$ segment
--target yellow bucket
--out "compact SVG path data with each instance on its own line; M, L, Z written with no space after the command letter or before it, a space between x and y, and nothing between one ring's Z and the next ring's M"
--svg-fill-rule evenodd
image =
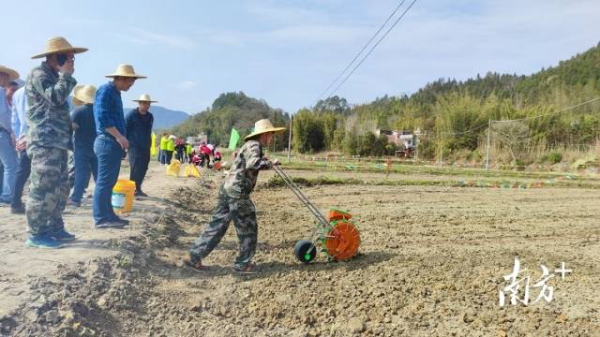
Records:
M111 201L114 210L117 214L121 214L129 212L132 210L135 190L135 182L128 180L123 180L119 179L113 188L113 191Z

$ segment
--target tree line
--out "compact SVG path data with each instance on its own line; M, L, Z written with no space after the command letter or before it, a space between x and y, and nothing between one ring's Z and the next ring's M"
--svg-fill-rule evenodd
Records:
M428 84L412 95L384 96L369 103L351 106L343 97L334 96L318 101L314 107L302 109L293 115L293 150L302 153L315 153L323 151L335 151L349 155L380 156L394 153L397 149L394 144L389 144L385 136L376 137L376 130L421 130L423 135L419 143L419 156L430 160L438 156L450 156L461 152L475 155L486 139L489 121L521 120L516 122L492 124L491 134L514 154L526 145L547 148L593 144L600 135L600 100L575 109L558 113L561 108L571 106L600 96L600 45L557 65L528 76L490 73L463 81L452 79L440 79ZM212 141L222 144L228 143L231 128L235 127L243 136L249 133L255 121L267 117L276 125L289 125L290 115L279 109L272 108L264 101L249 97L242 92L221 94L211 106L172 130L183 136L206 132ZM276 146L279 151L287 146L288 129Z
M313 109L301 109L294 117L294 145L296 150L303 153L330 150L340 151L351 155L383 155L392 148L385 149L385 137L374 137L377 129L414 131L418 127L424 134L419 145L420 157L431 159L440 156L448 156L458 152L476 151L486 139L489 121L510 120L523 120L507 123L493 123L491 131L497 140L512 153L525 146L534 146L548 148L576 146L596 143L600 130L600 100L568 111L558 112L563 108L600 97L600 47L597 46L558 65L528 76L522 76L492 73L463 81L451 79L440 79L429 84L412 95L384 96L369 103L349 107L345 99L335 96L318 102Z

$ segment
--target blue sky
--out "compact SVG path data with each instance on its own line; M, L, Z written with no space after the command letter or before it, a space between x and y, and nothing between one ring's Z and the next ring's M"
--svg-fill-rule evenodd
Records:
M291 112L310 105L348 63L399 2L395 0L208 1L106 0L102 1L64 0L54 2L24 0L4 5L0 14L3 30L0 63L13 68L24 74L38 63L29 56L43 51L45 40L58 35L66 37L73 45L87 47L91 51L77 56L75 76L80 84L100 85L106 81L104 75L113 72L120 63L132 63L137 72L150 77L137 82L123 97L128 101L146 92L166 107L194 113L206 108L221 92L242 91L251 96L264 99L272 106ZM521 74L528 74L558 63L597 44L600 40L600 0L419 0L415 6L369 58L337 93L352 103L363 103L384 95L410 94L427 83L441 77L464 79L491 71Z

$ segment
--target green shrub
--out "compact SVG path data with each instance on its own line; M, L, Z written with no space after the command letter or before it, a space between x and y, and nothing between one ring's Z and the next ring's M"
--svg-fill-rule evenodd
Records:
M547 154L542 157L542 161L543 163L547 162L551 164L556 164L561 162L563 158L562 154L556 151L553 151Z

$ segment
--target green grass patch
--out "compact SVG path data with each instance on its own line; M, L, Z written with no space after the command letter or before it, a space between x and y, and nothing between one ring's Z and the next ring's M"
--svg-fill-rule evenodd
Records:
M575 175L567 173L553 172L531 172L500 170L489 170L474 168L438 167L411 165L399 164L395 163L390 169L391 174L417 175L421 174L439 176L461 177L512 178L524 178L545 180L559 177L569 176L569 180L598 180L598 178ZM297 162L287 163L283 161L283 169L289 169L306 171L347 172L372 173L387 173L386 166L380 163L364 162Z
M542 180L535 182L529 182L510 180L487 181L471 180L452 180L404 179L384 180L364 180L353 178L333 178L321 176L314 178L295 177L291 178L294 183L300 187L309 187L335 185L389 186L431 186L454 187L494 188L507 189L526 189L549 188L575 188L600 189L600 184L588 183L583 181L565 180ZM286 183L278 176L274 176L265 183L260 186L263 188L270 188L287 187Z

